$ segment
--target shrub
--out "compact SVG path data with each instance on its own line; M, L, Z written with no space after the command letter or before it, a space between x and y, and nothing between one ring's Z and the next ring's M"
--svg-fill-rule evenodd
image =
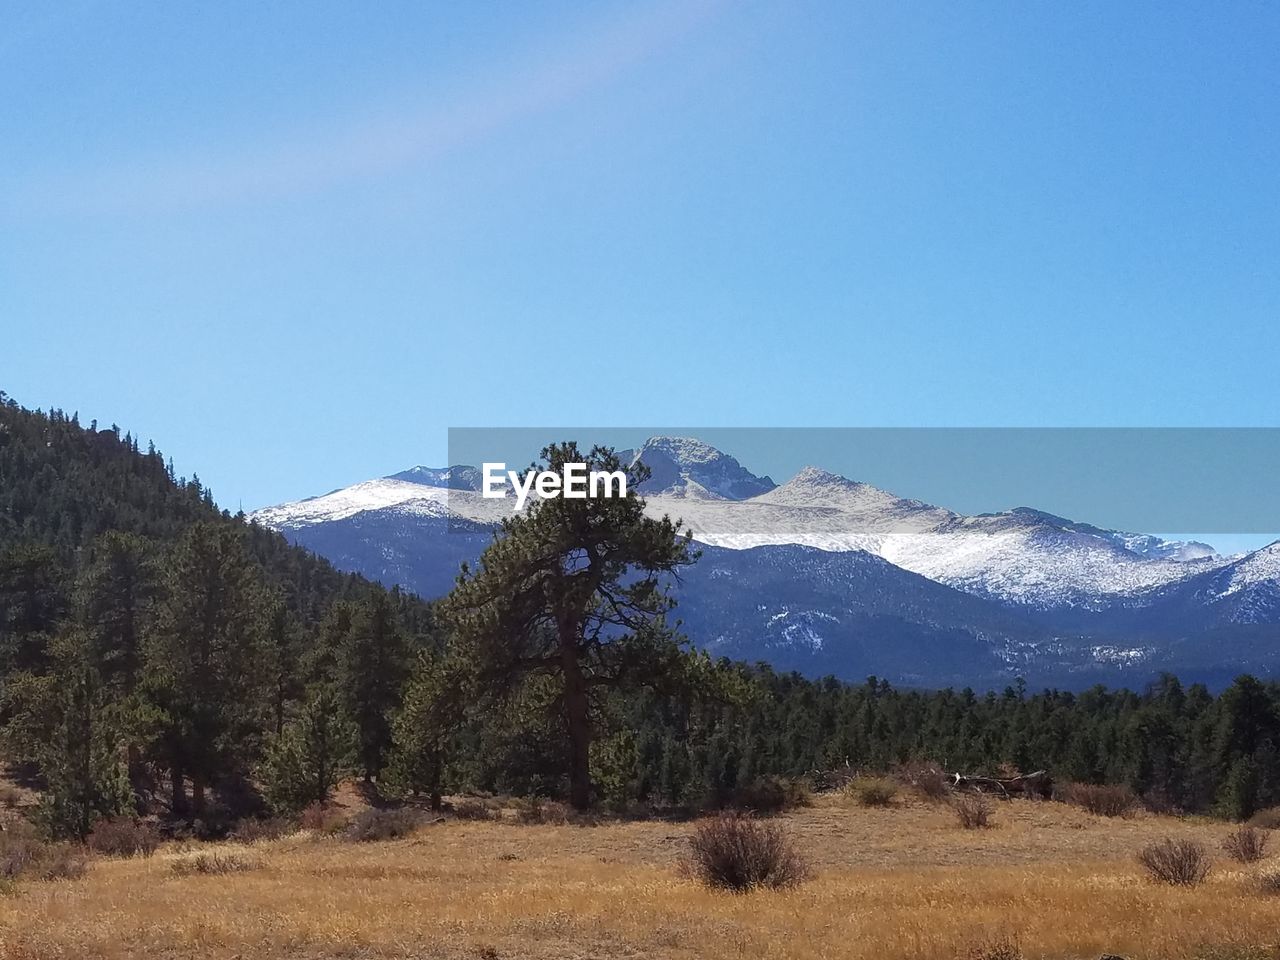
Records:
M126 817L116 817L97 821L86 839L86 846L96 854L111 857L129 857L138 856L149 857L159 846L160 838L156 827L148 822Z
M977 793L969 793L956 796L952 802L952 808L961 827L965 829L980 829L992 826L992 805L985 795Z
M173 860L170 865L171 872L177 876L206 875L218 875L243 872L259 868L262 864L257 859L240 852L230 851L203 851Z
M0 880L32 879L37 880L78 879L87 871L87 860L79 849L64 843L46 843L40 840L32 826L23 820L9 824L7 829L0 833Z
M1166 838L1142 848L1138 855L1138 861L1145 868L1152 879L1169 884L1191 886L1201 883L1209 872L1211 863L1204 845L1195 841Z
M1006 935L1002 935L986 941L974 947L969 954L969 960L1023 960L1023 954L1017 940Z
M411 808L397 809L367 809L356 815L346 826L345 835L347 839L357 842L368 842L383 841L402 838L413 832L422 823L422 816L418 811Z
M859 776L850 782L846 788L847 793L861 806L868 807L886 807L891 805L896 797L898 788L894 781L883 777Z
M15 809L21 804L23 795L21 791L16 787L10 784L4 784L0 786L0 805L7 809Z
M1242 826L1228 835L1222 842L1222 849L1234 860L1240 863L1254 863L1264 858L1269 838L1265 831L1249 826Z
M1108 817L1126 817L1131 815L1138 806L1137 798L1131 789L1124 785L1103 785L1076 783L1070 783L1063 786L1059 793L1059 797L1066 802L1081 807L1092 814Z
M519 798L514 802L517 822L524 824L542 824L563 825L575 820L575 815L571 808L561 802L535 797Z
M687 872L708 886L740 892L762 887L779 888L794 886L808 877L809 871L783 824L773 821L762 821L743 814L724 813L699 822L694 829L685 866Z
M1254 827L1262 829L1280 829L1280 807L1270 807L1256 812L1248 821L1248 825Z
M501 810L494 802L483 799L477 798L464 798L454 802L452 812L456 818L465 820L488 821L501 819Z
M298 826L295 821L284 817L270 817L268 818L252 818L241 820L230 834L230 839L243 844L276 840L296 832Z
M1254 880L1255 885L1259 892L1270 895L1280 894L1280 870L1274 869L1261 872L1257 875Z
M803 782L774 776L764 776L758 778L747 786L739 789L734 799L734 806L740 809L761 813L774 813L793 808L812 806L811 790Z
M944 800L950 793L950 778L938 765L927 761L912 761L899 765L894 772L894 778L924 799L936 802Z

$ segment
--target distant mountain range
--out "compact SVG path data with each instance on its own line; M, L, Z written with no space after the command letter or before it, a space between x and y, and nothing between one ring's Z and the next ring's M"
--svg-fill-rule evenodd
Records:
M1280 542L1244 556L1221 557L1208 545L1098 528L1025 507L991 515L967 516L809 467L781 485L748 471L736 459L696 439L656 437L622 457L648 464L652 477L641 486L649 514L683 518L704 554L678 587L684 629L694 642L715 654L771 662L780 668L858 680L872 673L902 684L1000 686L1019 675L1031 682L1081 687L1095 682L1138 684L1164 670L1216 683L1245 670L1268 675L1280 672ZM480 471L474 466L418 467L321 496L257 511L251 517L344 568L433 597L449 591L461 562L474 559L491 538L494 524L512 510L509 502L480 497Z

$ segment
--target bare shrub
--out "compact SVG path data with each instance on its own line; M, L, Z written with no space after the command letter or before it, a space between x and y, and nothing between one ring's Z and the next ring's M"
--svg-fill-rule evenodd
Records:
M1226 836L1222 843L1222 849L1232 859L1240 863L1254 863L1264 858L1269 839L1268 834L1263 830L1246 825L1239 828Z
M734 798L734 806L740 809L761 813L776 813L789 809L812 806L811 792L805 783L776 776L763 776L737 791Z
M1258 810L1247 822L1249 826L1267 830L1274 829L1280 829L1280 806Z
M16 787L11 784L4 784L0 786L0 805L7 809L13 810L20 806L23 798L22 792Z
M41 840L32 826L23 820L9 824L0 835L0 879L7 880L31 879L38 880L78 879L86 872L88 863L82 850L65 843L46 843Z
M151 856L159 846L160 840L159 832L154 825L148 822L127 817L116 817L97 821L86 839L86 846L96 854L111 857Z
M1197 841L1166 838L1143 848L1138 854L1137 860L1146 870L1152 879L1168 884L1188 886L1197 885L1205 879L1211 867L1211 862L1205 846Z
M964 829L981 829L993 826L992 817L992 806L987 797L979 793L967 793L954 796L951 805L960 826Z
M796 848L789 832L777 821L759 820L745 814L724 813L699 822L695 827L684 866L687 873L711 887L743 892L761 887L782 888L793 886L808 878L810 870Z
M454 802L452 812L456 818L465 820L484 821L491 821L501 819L501 808L492 801L479 798L465 798Z
M170 865L171 872L177 876L208 875L219 875L243 872L258 869L261 865L261 861L244 853L233 851L203 851L174 859Z
M1023 954L1017 939L1007 935L1002 935L990 939L975 946L968 954L968 960L1023 960Z
M898 766L893 773L894 778L924 799L934 802L944 801L950 794L949 776L937 764L927 761L909 761Z
M1275 895L1280 894L1280 869L1272 869L1259 873L1254 879L1254 885L1259 892L1269 895Z
M231 832L229 838L237 843L247 844L277 840L295 833L299 828L298 823L286 817L270 817L266 818L248 818L241 820Z
M411 808L397 809L367 809L356 815L346 826L345 835L347 839L357 842L383 841L402 838L412 833L422 823L423 817L418 811Z
M575 814L570 807L560 802L537 797L515 799L514 804L517 822L528 825L544 824L553 825L562 825L575 821Z
M858 776L847 785L846 792L862 807L886 807L892 805L897 795L898 787L894 781L885 777Z
M1133 814L1138 806L1138 799L1131 789L1124 785L1104 785L1077 783L1069 783L1062 786L1058 792L1058 797L1068 803L1081 807L1091 814L1108 817L1127 817Z

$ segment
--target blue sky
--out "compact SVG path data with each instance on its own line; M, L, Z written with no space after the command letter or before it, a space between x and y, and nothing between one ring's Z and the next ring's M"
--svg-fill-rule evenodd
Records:
M6 3L0 42L0 387L28 406L58 405L155 439L185 473L197 470L225 506L255 508L446 457L447 426L690 423L730 426L1276 426L1280 300L1280 8L1256 3L724 3L311 3Z

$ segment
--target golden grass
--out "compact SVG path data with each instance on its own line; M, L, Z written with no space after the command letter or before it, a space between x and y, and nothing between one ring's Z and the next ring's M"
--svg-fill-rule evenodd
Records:
M962 958L976 945L1004 935L1016 939L1028 957L1095 957L1104 952L1147 958L1192 958L1202 945L1265 945L1280 941L1280 897L1262 894L1252 877L1267 866L1243 868L1220 857L1205 885L1188 890L1146 882L1132 857L1139 846L1163 835L1194 837L1214 849L1230 827L1206 821L1185 822L1142 815L1126 821L1106 820L1060 804L1021 801L997 804L995 830L961 831L948 810L911 801L890 809L863 809L837 798L820 798L816 806L786 818L818 875L799 889L739 895L709 891L681 877L676 865L689 825L638 823L591 827L462 822L426 825L408 840L356 845L300 835L251 847L260 869L229 875L173 876L171 852L145 860L98 861L81 881L27 884L0 900L0 958L244 957L645 958Z

